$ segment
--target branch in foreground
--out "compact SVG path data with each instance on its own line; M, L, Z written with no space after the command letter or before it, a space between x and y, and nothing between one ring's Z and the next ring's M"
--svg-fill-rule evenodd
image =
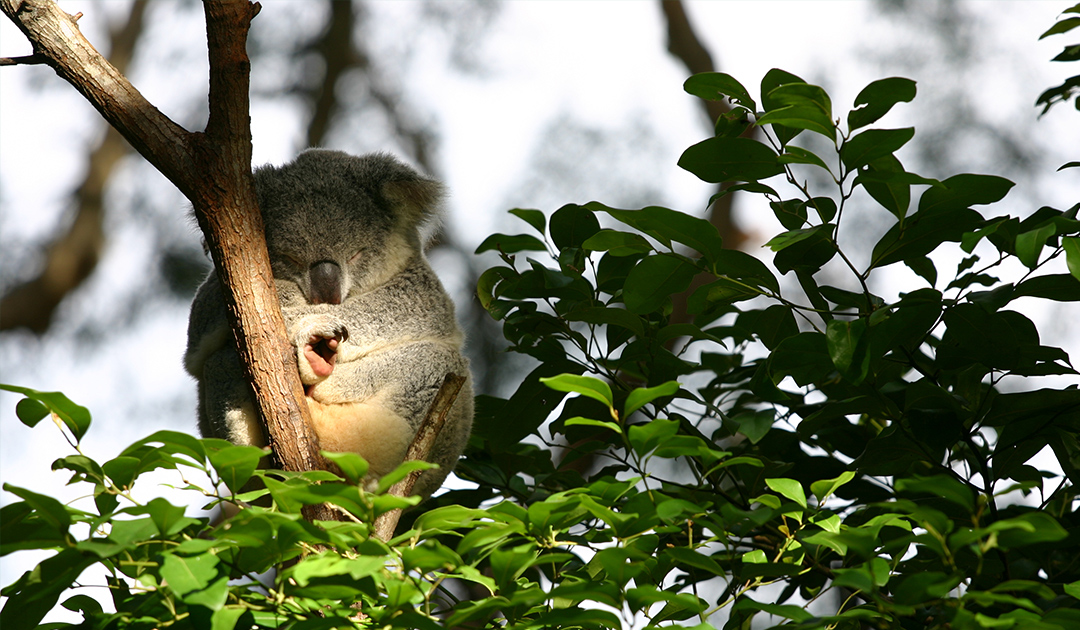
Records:
M456 374L447 374L405 456L405 461L427 460L430 455L436 439L442 430L451 409L467 378ZM396 509L378 516L374 524L374 536L381 540L388 541L392 538L402 512L402 509ZM423 471L414 471L390 488L388 494L400 497L408 497Z

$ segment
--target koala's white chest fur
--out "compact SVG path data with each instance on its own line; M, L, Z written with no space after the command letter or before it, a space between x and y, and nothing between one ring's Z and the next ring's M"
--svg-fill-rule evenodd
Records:
M414 432L408 422L401 416L376 401L329 404L320 403L309 395L307 400L311 413L313 424L322 449L333 452L355 452L368 461L371 474L380 477L390 471L402 462Z

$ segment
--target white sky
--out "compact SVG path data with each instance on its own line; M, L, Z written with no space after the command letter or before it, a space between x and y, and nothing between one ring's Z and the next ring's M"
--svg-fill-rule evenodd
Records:
M699 211L711 189L674 165L682 149L706 137L697 102L680 89L687 73L665 50L665 30L654 2L575 2L517 1L507 3L483 42L479 58L486 63L486 76L463 75L446 70L444 40L414 41L408 83L411 99L435 119L440 132L440 162L452 194L451 229L472 246L493 230L526 231L505 217L506 201L526 176L546 124L560 112L602 129L623 129L640 119L649 122L663 142L657 185L673 208ZM115 334L115 342L91 356L73 356L63 335L41 341L19 334L0 337L0 381L48 391L58 390L91 409L96 425L84 448L101 462L135 439L162 428L194 431L194 384L181 368L187 311L176 309L152 314ZM721 69L741 80L756 96L759 79L769 68L780 67L813 82L827 78L836 113L842 116L865 83L889 74L866 60L868 49L887 57L896 37L865 1L803 1L690 2L690 16ZM46 67L0 67L0 225L6 239L36 240L54 230L66 198L84 168L85 153L102 131L97 113ZM1035 41L1069 3L1029 1L966 3L980 19L978 35L987 44L978 68L984 79L972 88L987 110L1015 120L1035 118L1034 99L1077 70L1047 61L1066 43L1061 37ZM148 16L153 56L132 71L134 81L148 99L170 116L184 117L182 94L205 89L205 46L201 31L176 29L187 22L151 11ZM70 452L52 428L25 429L14 416L16 396L0 393L0 480L57 496L65 479L49 471L51 461ZM110 247L89 287L64 304L64 310L105 309L109 286L123 286L141 271L128 262L138 259L138 232L109 223ZM261 104L253 109L254 163L287 161L294 155L301 122L287 104ZM1080 115L1061 104L1034 127L1033 144L1058 147L1063 161L1079 159ZM1066 208L1080 199L1075 169L1048 177L1040 190L1016 190L1054 207ZM394 48L395 24L409 24L419 7L413 2L373 3L373 12L386 29L376 36L376 47ZM69 13L84 12L80 26L92 42L103 42L100 14L122 14L124 2L60 2ZM920 121L920 101L935 83L916 75L921 96L911 105L901 105L882 124L899 127ZM0 56L26 55L29 45L5 18L0 25ZM764 238L779 230L767 209L743 208L742 219ZM30 557L0 558L0 584L7 585L30 566ZM288 2L267 0L254 28L290 8ZM177 229L195 232L182 221L183 199L174 192ZM358 139L340 138L344 149L363 143ZM1020 215L1035 208L1011 207L1003 210ZM1075 305L1064 322L1077 320ZM120 181L116 186L135 187L139 183Z

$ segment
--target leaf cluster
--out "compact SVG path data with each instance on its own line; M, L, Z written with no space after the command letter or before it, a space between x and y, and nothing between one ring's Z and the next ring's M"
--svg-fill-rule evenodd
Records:
M475 432L457 473L477 487L450 491L407 513L394 540L375 540L368 525L381 513L412 503L362 488L367 464L354 455L331 455L342 475L259 470L261 450L169 432L157 432L100 465L78 451L90 414L60 395L10 387L26 396L16 411L27 426L52 416L77 451L53 465L90 489L94 509L77 509L26 489L4 487L20 499L4 507L1 553L43 548L55 553L4 590L3 628L33 628L56 604L83 613L81 628L661 628L1012 628L1064 629L1080 626L1080 521L1076 511L1080 464L1080 389L1028 386L1043 377L1077 377L1066 352L1044 343L1016 300L1080 301L1080 207L1038 210L1023 218L975 210L1002 200L1013 183L991 175L962 174L937 181L908 171L897 156L915 130L876 127L892 108L915 98L915 83L894 77L870 83L841 118L825 90L779 69L765 75L756 98L732 76L713 72L687 80L688 93L732 104L713 136L685 150L679 164L705 181L764 197L782 228L761 257L727 248L709 220L667 208L616 209L597 202L566 205L552 213L516 208L524 233L488 237L477 251L498 253L499 262L479 279L478 299L503 328L512 350L535 358L537 366L508 398L478 396ZM244 504L212 522L160 498L143 503L131 491L139 477L157 469L179 474L184 488L208 506ZM839 228L847 215L882 208L891 223L857 266ZM875 293L883 269L901 265L913 271L920 283L894 297ZM77 590L84 568L104 567L112 612ZM341 510L347 521L308 523L299 514L304 505L326 502ZM809 191L807 168L834 182L828 194ZM408 471L412 463L380 481L382 491ZM1068 273L1046 273L1050 261L1063 259ZM763 142L743 136L750 124L759 127ZM1020 277L1002 277L1009 265L1022 269Z

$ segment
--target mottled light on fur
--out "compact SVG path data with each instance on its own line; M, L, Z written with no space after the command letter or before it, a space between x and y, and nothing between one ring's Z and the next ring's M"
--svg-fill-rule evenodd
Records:
M399 464L447 372L468 375L468 365L462 354L463 336L455 321L453 305L422 252L426 231L437 225L437 208L444 194L443 187L383 153L354 157L337 151L307 150L286 166L257 168L254 176L278 295L321 447L325 450L357 452L371 463L370 483ZM213 272L199 289L191 309L185 367L198 380L200 432L242 444L266 445L253 409L251 389L244 377L227 322L222 290ZM461 391L430 458L441 467L423 474L415 491L425 497L440 486L466 445L473 415L471 380Z

